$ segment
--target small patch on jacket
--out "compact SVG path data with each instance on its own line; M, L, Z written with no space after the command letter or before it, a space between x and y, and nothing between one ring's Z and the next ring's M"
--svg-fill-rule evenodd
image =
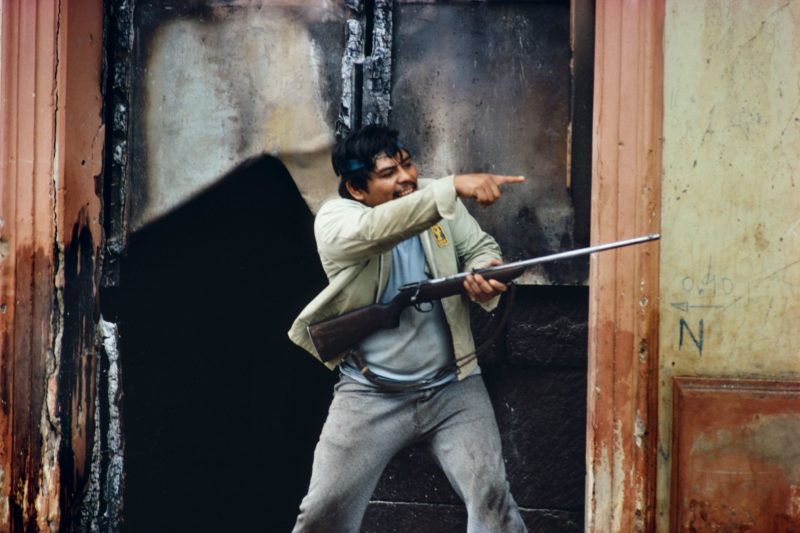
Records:
M448 241L446 236L443 231L443 230L439 224L437 224L431 227L431 232L435 239L436 243L439 248L442 248L448 245Z

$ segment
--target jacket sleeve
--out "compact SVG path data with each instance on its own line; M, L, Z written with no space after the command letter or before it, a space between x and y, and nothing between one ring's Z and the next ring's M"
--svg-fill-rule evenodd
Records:
M323 261L327 260L342 266L356 263L389 250L396 244L426 229L443 218L449 219L455 217L457 201L452 175L431 182L413 194L371 208L355 201L339 199L326 203L318 212L315 222L315 229L318 251Z
M469 213L461 201L457 201L453 223L451 223L455 248L462 271L470 270L487 266L489 262L495 259L501 259L501 250L495 239L482 230L477 222Z
M456 253L458 257L461 270L465 272L488 266L491 261L502 259L501 250L494 238L482 230L477 221L471 216L462 202L458 199L453 221L451 225ZM500 295L480 304L488 313L498 306Z

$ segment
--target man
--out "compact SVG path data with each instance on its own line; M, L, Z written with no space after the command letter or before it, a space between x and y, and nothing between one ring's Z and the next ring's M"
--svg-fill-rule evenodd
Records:
M405 308L398 328L377 331L327 365L341 371L327 419L315 451L311 484L301 504L294 532L358 532L366 506L384 468L398 451L417 442L426 445L467 507L469 532L517 532L526 530L508 487L495 417L477 363L469 319L468 298L491 310L507 286L474 274L463 283L467 295L445 298L428 309ZM524 181L522 176L468 174L420 181L408 150L398 141L397 132L375 124L353 132L335 146L331 161L340 181L340 198L323 204L315 220L316 245L330 284L302 312L288 333L294 342L316 355L306 331L308 324L374 303L390 301L401 285L430 277L440 277L500 263L500 250L493 238L483 232L458 198L472 198L485 207L501 197L500 185Z

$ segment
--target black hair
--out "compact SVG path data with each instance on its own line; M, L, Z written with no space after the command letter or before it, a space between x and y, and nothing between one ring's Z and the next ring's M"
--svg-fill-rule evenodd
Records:
M398 152L402 148L398 140L398 131L382 125L372 124L351 132L337 142L333 149L331 158L334 171L340 180L338 192L341 197L352 199L346 187L348 181L356 189L366 191L370 172L374 171L375 157L383 152L392 155Z

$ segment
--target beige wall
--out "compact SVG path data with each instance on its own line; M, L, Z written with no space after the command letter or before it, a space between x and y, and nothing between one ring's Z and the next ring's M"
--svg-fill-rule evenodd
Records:
M667 0L665 24L663 188L662 201L661 283L658 502L658 530L665 530L668 523L672 405L671 390L673 376L741 377L796 380L800 378L800 1L768 0L737 2L725 1Z

